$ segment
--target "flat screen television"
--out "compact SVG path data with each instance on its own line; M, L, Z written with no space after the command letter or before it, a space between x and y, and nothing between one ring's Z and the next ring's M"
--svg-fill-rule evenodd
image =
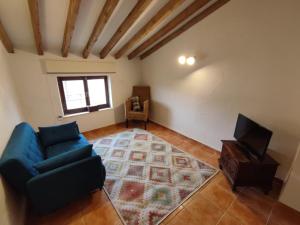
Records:
M251 154L256 156L258 159L262 160L264 157L266 151L270 142L272 135L272 131L268 130L252 120L241 114L239 114L238 117L234 134L234 136L238 142L243 148L246 151Z

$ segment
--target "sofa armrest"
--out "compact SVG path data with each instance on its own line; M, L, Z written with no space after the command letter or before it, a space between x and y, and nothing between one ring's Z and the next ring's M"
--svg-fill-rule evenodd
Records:
M145 114L145 117L148 121L149 115L149 100L145 100L147 101L144 101L143 106L143 110Z
M42 213L47 213L63 206L72 200L77 198L97 188L102 188L105 180L105 169L99 156L93 156L55 169L38 175L34 177L27 182L27 191L30 202L32 203L35 209Z

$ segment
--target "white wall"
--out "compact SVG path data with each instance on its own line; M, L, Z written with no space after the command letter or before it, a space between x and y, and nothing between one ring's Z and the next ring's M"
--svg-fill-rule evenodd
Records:
M18 94L20 98L26 121L33 125L34 128L58 123L62 123L75 120L79 123L80 131L86 131L120 122L124 120L124 113L123 104L126 98L130 96L133 85L139 84L141 79L141 73L139 61L128 61L127 59L115 60L111 58L104 60L92 56L87 60L95 62L105 62L107 61L116 63L116 73L109 75L111 83L112 97L113 108L66 118L60 121L56 118L60 115L63 115L57 83L56 74L47 74L45 68L45 59L72 60L84 60L80 56L70 55L65 59L59 55L47 53L43 56L39 56L35 53L26 52L17 49L15 54L9 55L9 63L16 83Z
M232 139L237 116L239 111L274 131L270 147L274 150L269 152L281 163L277 176L281 178L285 178L294 156L300 137L300 69L299 65L300 49L299 41L300 37L300 0L231 0L230 2L147 58L142 61L143 82L151 86L153 102L151 119L159 123L219 150L221 146L220 139ZM176 59L182 54L195 55L197 59L197 64L191 67L179 65Z
M298 194L300 187L300 143L298 149L298 150L294 159L291 170L288 177L287 181L283 187L282 193L281 194L279 200L285 204L299 211L300 213L300 199Z
M5 147L13 129L15 125L22 121L22 114L19 108L18 100L15 92L10 71L8 66L7 59L7 54L2 46L0 46L0 156ZM11 190L6 185L0 176L0 225L19 225L23 224L24 220L24 200L18 196Z

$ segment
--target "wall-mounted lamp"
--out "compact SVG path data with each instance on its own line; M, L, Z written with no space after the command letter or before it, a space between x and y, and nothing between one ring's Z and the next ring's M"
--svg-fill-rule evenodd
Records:
M190 65L194 65L195 61L195 57L191 56L192 57L188 57L186 61L187 64Z
M187 57L183 55L179 57L178 60L179 64L184 65L184 64L193 65L195 64L195 57L191 56Z
M180 56L178 59L179 64L180 64L184 65L186 62L186 57L184 56Z

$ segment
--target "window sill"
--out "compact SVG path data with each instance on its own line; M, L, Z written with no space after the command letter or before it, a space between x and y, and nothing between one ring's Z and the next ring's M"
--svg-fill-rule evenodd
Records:
M67 118L74 117L82 115L84 115L92 113L104 111L113 109L111 108L113 107L108 107L110 108L105 108L97 110L98 111L88 112L83 112L71 114L64 115L61 117L62 119Z

